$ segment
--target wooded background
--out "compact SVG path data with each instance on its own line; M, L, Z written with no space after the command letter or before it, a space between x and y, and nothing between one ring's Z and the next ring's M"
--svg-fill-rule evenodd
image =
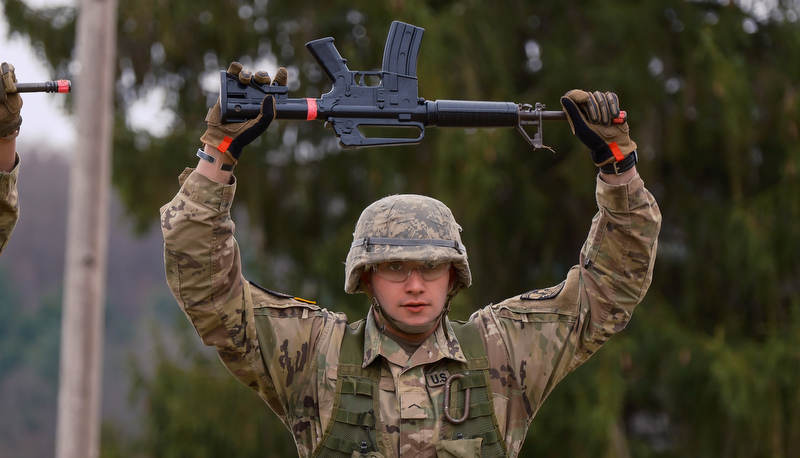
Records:
M658 202L664 218L653 284L627 329L558 386L532 423L522 456L619 457L787 457L800 455L800 202L800 5L796 0L706 1L516 1L378 0L269 2L265 0L120 0L113 185L139 234L147 234L158 221L158 208L175 195L178 173L193 164L208 107L217 99L218 73L234 60L255 69L289 68L291 97L320 97L330 86L303 44L330 35L351 70L378 71L390 22L396 19L426 28L418 60L419 95L429 100L452 99L545 103L550 110L559 109L559 97L572 88L617 92L639 148L639 172ZM451 316L460 319L488 303L561 281L576 260L596 209L594 194L596 168L565 122L544 125L544 142L556 152L531 149L514 129L429 129L423 142L416 146L343 150L322 123L276 122L260 140L246 149L236 171L239 182L234 217L248 235L243 251L247 278L268 287L316 300L323 307L343 311L354 321L368 310L363 296L345 295L343 264L360 210L376 199L394 193L421 193L445 201L461 224L475 283L456 298ZM115 356L127 363L136 429L108 420L104 427L102 456L293 456L292 437L250 390L235 383L212 353L197 347L194 332L183 319L159 321L151 330L152 350L147 357L126 358L124 346ZM56 78L69 77L73 57L75 8L30 9L20 0L1 1L12 32L29 38ZM36 344L38 320L33 311L21 311L4 300L3 349ZM149 130L131 128L130 107L149 94L163 94L163 106L153 109L171 115L174 122ZM141 307L176 307L159 299ZM109 296L109 314L119 299ZM58 314L50 306L39 313Z

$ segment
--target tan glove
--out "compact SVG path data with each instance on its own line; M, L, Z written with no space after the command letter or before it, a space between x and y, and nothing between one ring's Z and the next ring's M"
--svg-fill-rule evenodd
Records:
M23 103L21 97L16 91L16 79L14 66L5 62L0 65L2 72L2 77L0 80L0 137L11 138L15 137L18 133L22 120L20 113Z
M598 91L592 93L576 89L568 92L561 98L561 105L566 114L573 132L590 150L595 164L600 167L621 161L635 151L638 145L629 138L629 126L626 119L619 118L621 113L617 94L610 92L602 93Z
M241 154L242 148L252 142L266 130L275 117L275 105L274 98L270 95L266 95L262 103L261 112L258 117L241 123L222 123L219 98L206 117L207 129L201 138L202 142L211 146L224 153L229 153L236 163ZM288 74L284 67L278 68L273 82L267 72L259 71L254 74L244 69L240 63L234 62L228 67L227 73L238 76L240 83L249 84L252 80L259 84L267 84L286 85Z

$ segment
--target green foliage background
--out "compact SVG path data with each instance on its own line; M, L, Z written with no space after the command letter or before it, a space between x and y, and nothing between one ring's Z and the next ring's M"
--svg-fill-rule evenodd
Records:
M799 125L800 92L800 7L795 1L757 2L656 0L531 2L527 1L374 0L268 2L264 0L119 0L117 109L113 183L142 231L156 223L157 209L177 191L176 176L193 162L206 111L216 98L215 76L233 60L274 72L279 64L290 69L292 97L319 97L329 86L302 44L329 35L352 70L377 70L390 21L400 20L426 28L418 63L420 97L543 103L557 110L559 96L574 87L618 93L640 151L639 172L659 202L664 218L653 286L627 329L558 387L532 423L524 456L621 457L787 457L800 455L800 236ZM594 167L566 124L545 124L544 141L557 152L533 151L514 130L429 130L420 146L340 151L331 132L316 123L280 122L246 151L238 168L237 214L253 234L245 252L249 279L308 298L357 318L365 312L364 299L343 294L343 262L359 212L375 199L397 192L427 193L447 203L463 227L475 283L454 303L453 316L462 318L478 307L527 290L557 283L576 260L594 211ZM146 456L202 456L202 450L252 457L292 442L272 437L283 428L247 389L236 385L205 352L190 358L160 346L153 372L133 366L137 397L148 405L144 435L133 441L111 427L106 429L104 454L125 456L127 446ZM32 10L19 0L2 0L12 31L28 36L59 78L68 75L73 52L75 8ZM153 90L165 90L164 108L176 115L167 135L157 136L130 128L128 113L131 104ZM173 332L192 334L185 326Z

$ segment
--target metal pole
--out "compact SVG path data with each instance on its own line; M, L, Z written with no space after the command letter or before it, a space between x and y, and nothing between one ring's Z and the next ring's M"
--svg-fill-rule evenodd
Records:
M75 80L77 143L71 159L71 164L61 343L56 450L56 458L95 458L99 456L100 430L100 411L105 287L108 229L108 212L110 181L110 155L112 139L117 0L81 0L76 41L79 70Z

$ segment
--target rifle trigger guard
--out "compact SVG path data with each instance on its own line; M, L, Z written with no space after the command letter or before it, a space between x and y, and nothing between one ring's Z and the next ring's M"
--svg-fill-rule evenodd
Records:
M450 414L450 388L453 380L464 376L464 374L458 373L450 375L446 382L444 392L444 417L450 422L454 424L461 424L468 418L470 407L470 398L471 388L466 388L465 399L465 404L463 416L459 419L454 419Z

